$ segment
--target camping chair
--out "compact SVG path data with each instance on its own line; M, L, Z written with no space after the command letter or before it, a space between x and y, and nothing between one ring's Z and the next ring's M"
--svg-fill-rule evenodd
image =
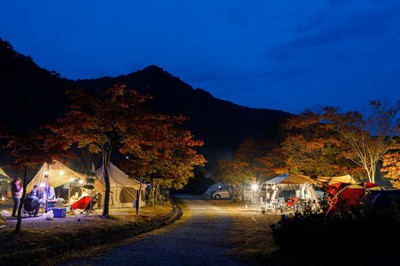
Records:
M286 205L286 212L293 212L293 213L297 211L298 203L298 198L291 197L291 198L287 200Z
M92 193L92 195L85 196L80 199L71 205L72 210L75 210L77 214L76 215L78 221L84 221L86 217L93 213L95 213L98 217L102 218L94 209L94 207L97 203L99 199L99 192L94 192L96 193Z

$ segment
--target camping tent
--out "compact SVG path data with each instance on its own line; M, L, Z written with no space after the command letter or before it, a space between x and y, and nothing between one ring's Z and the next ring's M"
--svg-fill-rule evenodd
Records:
M340 183L355 184L356 182L351 175L343 175L343 176L325 177L317 177L316 180L323 183L327 185L330 185L336 183Z
M32 190L35 184L39 185L43 183L47 183L51 186L55 188L59 187L68 183L72 184L76 180L81 180L81 184L84 184L86 181L86 176L83 174L74 171L65 165L55 159L51 164L47 163L43 163L43 164L39 170L33 178L27 185L27 192ZM94 189L101 194L104 195L105 189L104 185L100 182L94 182ZM61 195L56 195L57 198Z
M309 177L307 176L291 173L289 174L284 174L276 177L264 183L266 187L266 204L267 204L266 208L269 209L273 208L274 204L276 205L279 200L283 201L287 203L294 199L300 202L310 202L314 204L317 209L318 205L319 198L314 186L318 183Z
M11 198L11 191L10 184L12 180L4 171L0 166L0 197L3 198Z
M110 161L107 170L109 176L111 193L110 196L110 206L119 208L120 207L134 207L134 203L137 199L137 192L141 189L140 198L140 206L145 206L146 184L140 182L134 179L129 178L129 176L112 163ZM96 176L99 181L104 185L103 166L96 171Z
M330 206L328 212L332 213L339 212L343 212L351 210L358 208L365 195L371 193L371 191L384 191L384 188L374 183L368 182L363 182L354 184L344 183L336 183L329 185L326 191L329 195L329 202Z

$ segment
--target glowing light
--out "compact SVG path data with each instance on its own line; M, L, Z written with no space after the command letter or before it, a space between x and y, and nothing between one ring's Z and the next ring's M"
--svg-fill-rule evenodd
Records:
M4 201L5 199L4 195L1 199L2 200Z
M69 180L71 182L73 182L75 180L72 176Z
M44 174L45 178L48 178L49 174L49 171L45 170L47 171L44 171Z
M44 188L46 184L45 183L41 183L38 185L42 188Z
M59 172L59 176L60 174L61 176L65 174L66 173L62 170L60 170Z
M251 186L253 191L258 189L258 185L256 184L252 184L252 186Z

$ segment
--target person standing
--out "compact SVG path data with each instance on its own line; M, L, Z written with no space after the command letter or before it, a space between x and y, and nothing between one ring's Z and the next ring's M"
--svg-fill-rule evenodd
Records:
M46 184L46 185L43 192L43 197L45 204L45 212L47 212L50 208L51 207L55 207L55 191L53 187L48 184Z
M21 179L17 177L11 183L11 190L14 202L13 210L12 213L12 217L16 217L17 215L18 208L20 204L22 195L23 189L21 182Z

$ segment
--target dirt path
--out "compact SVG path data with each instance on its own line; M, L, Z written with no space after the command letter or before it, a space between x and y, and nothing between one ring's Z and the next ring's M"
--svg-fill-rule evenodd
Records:
M178 195L179 205L183 212L182 218L173 224L143 235L132 238L111 250L95 258L75 260L63 265L176 265L246 265L227 256L232 247L226 240L233 222L232 211L213 205L197 196L182 195Z

